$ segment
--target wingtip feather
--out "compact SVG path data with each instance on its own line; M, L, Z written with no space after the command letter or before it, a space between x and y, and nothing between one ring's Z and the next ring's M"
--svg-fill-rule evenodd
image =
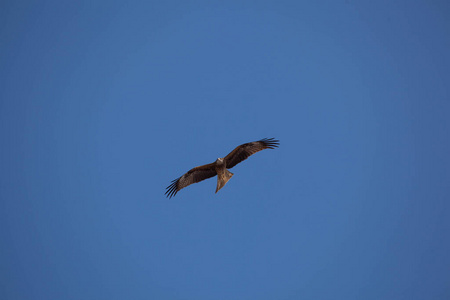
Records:
M272 149L279 147L280 141L274 138L265 138L258 141L263 143L267 148Z
M177 187L178 181L181 177L176 179L175 179L170 182L172 182L167 188L166 186L166 191L165 193L166 197L170 199L176 195L178 191Z

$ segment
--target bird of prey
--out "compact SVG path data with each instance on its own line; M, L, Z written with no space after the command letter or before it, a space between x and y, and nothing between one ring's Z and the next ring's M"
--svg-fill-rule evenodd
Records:
M273 149L279 146L279 141L272 138L268 139L266 138L261 140L243 144L237 147L224 158L219 158L213 163L208 164L196 167L190 170L180 177L172 181L172 182L166 189L165 195L170 198L176 195L177 192L191 184L199 182L206 179L218 175L216 193L229 181L234 174L227 170L232 168L236 165L255 153L265 149Z

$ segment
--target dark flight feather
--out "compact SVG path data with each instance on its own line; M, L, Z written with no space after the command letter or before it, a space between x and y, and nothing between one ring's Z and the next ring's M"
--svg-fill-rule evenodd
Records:
M262 150L267 149L273 149L279 146L279 141L272 138L268 139L264 139L254 142L243 144L237 147L224 158L226 165L227 169L233 168L234 166L248 158L250 156Z
M170 198L176 195L177 192L183 188L191 184L196 183L211 177L217 175L215 168L215 163L205 165L196 167L190 170L182 176L172 181L171 185L168 186L165 194Z

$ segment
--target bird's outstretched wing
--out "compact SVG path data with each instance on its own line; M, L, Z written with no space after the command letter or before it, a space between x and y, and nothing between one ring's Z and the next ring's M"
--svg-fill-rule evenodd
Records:
M177 192L183 188L191 184L196 183L211 177L217 175L215 168L215 163L205 165L196 167L190 170L186 173L180 177L172 181L172 183L167 187L165 192L166 196L170 198L176 195Z
M224 160L228 169L233 167L255 153L265 149L273 149L279 146L279 141L273 138L266 138L261 140L244 144L237 147L224 158Z

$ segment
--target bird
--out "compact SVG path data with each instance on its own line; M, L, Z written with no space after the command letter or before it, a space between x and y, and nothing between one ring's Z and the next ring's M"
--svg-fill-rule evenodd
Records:
M193 168L180 177L172 181L170 185L166 189L165 195L170 199L174 196L182 189L194 183L196 183L215 176L218 176L217 181L216 194L229 181L234 174L227 170L232 168L239 163L245 160L250 156L264 149L276 149L279 145L279 140L272 138L265 138L260 140L243 144L237 147L226 156L222 158L218 158L215 162Z

